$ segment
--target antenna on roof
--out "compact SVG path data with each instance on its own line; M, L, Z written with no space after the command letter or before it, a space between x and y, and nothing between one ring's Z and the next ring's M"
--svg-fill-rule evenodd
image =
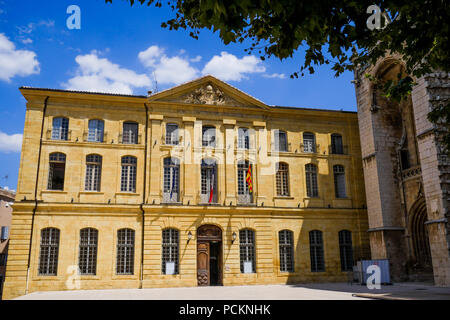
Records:
M154 80L153 81L153 92L156 93L158 92L158 85L155 73L154 71L152 72Z

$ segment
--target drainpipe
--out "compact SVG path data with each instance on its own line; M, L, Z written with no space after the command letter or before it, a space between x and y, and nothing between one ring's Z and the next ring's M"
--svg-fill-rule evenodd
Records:
M148 129L148 108L147 104L144 103L145 111L146 115L145 136L145 144L144 167L144 177L143 194L142 203L140 204L140 208L142 216L141 242L141 254L140 277L140 282L139 289L143 289L143 271L144 249L144 240L145 218L145 211L143 208L144 203L145 205L146 189L146 181L147 161Z
M40 164L43 135L44 123L49 96L47 96L44 102L43 117L42 116L41 128L39 148L38 155L37 169L35 185L34 199L35 203L32 214L31 228L30 235L29 248L27 265L26 288L25 294L28 294L28 284L30 268L31 253L34 225L35 215L37 208L38 204L37 195L37 191L39 179Z

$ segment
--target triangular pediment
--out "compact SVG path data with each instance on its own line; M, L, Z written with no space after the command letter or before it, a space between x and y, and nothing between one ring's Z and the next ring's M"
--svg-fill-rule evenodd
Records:
M167 102L183 104L210 105L217 105L241 107L250 107L269 108L264 103L226 83L212 76L209 75L166 90L165 90L148 97L150 102Z

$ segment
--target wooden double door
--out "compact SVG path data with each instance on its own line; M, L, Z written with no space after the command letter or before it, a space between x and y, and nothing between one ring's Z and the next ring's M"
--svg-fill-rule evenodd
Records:
M210 225L203 225L197 231L197 274L198 286L207 286L222 285L222 234L221 229L216 226Z

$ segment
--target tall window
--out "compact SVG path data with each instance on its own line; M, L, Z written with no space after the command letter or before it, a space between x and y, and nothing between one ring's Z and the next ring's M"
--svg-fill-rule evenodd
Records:
M311 164L307 164L305 167L306 179L307 197L318 197L318 192L317 173L317 168L315 165Z
M169 158L164 158L164 181L163 198L164 202L179 202L179 175L180 169L179 160L175 158Z
M352 233L347 230L343 230L338 233L339 237L340 258L341 260L341 270L344 271L352 271L353 263L352 237Z
M217 165L215 160L209 159L203 159L201 166L201 203L217 203Z
M56 117L58 118L53 118L52 139L53 140L68 140L69 119L61 117Z
M96 275L97 257L98 235L98 230L91 228L85 228L80 230L80 237L79 260L79 267L81 275Z
M48 186L48 190L64 190L64 182L65 170L66 156L61 153L52 153L49 157L49 167Z
M205 147L215 147L216 145L216 128L212 126L203 126L202 129L202 146Z
M325 271L324 259L323 246L322 232L318 230L314 230L309 232L310 247L311 268L311 272L321 272Z
M100 191L101 179L102 160L102 156L98 155L88 155L86 158L86 166L85 189L87 191Z
M178 125L176 124L168 124L167 123L166 128L165 145L178 145L179 141L178 131Z
M60 231L55 228L46 228L41 230L40 254L39 257L39 275L57 275L58 259L59 245Z
M102 120L89 120L88 129L88 141L97 142L103 142L104 136L104 121Z
M334 154L343 154L344 152L343 147L342 136L339 134L332 134L331 137L331 153Z
M306 153L315 153L316 151L315 135L313 133L305 132L303 135L303 151Z
M279 130L275 130L274 135L275 151L280 151L284 152L288 151L287 133L284 131Z
M137 162L137 158L132 156L123 156L121 162L122 166L121 177L121 191L126 192L136 192L136 182Z
M130 275L134 274L134 255L135 235L135 231L131 229L120 229L117 233L117 251L116 274L126 274Z
M289 230L283 230L279 232L279 241L280 263L280 272L294 272L294 262L293 239L293 232Z
M237 169L238 185L238 202L241 203L252 203L252 196L253 192L250 192L250 187L247 178L247 174L250 173L250 177L251 180L252 178L252 170L251 166L248 161L240 161L239 160ZM249 181L253 184L252 180ZM249 171L249 165L250 167L250 172Z
M178 230L174 229L165 229L162 233L162 274L178 274L178 266L179 244L179 234Z
M9 236L9 227L7 226L2 226L1 229L1 235L0 240L3 241L7 240Z
M243 149L249 149L250 145L250 141L249 132L248 128L239 128L238 131L238 148Z
M283 162L278 162L277 165L276 180L277 196L289 196L289 169L288 164L287 164Z
M138 123L132 122L124 122L123 125L123 132L122 143L125 144L138 144Z
M243 229L239 231L240 247L240 267L241 273L256 273L255 245L255 238L254 231L247 229Z
M345 174L345 168L341 165L336 165L334 166L333 167L334 176L335 190L335 194L336 198L346 198Z

